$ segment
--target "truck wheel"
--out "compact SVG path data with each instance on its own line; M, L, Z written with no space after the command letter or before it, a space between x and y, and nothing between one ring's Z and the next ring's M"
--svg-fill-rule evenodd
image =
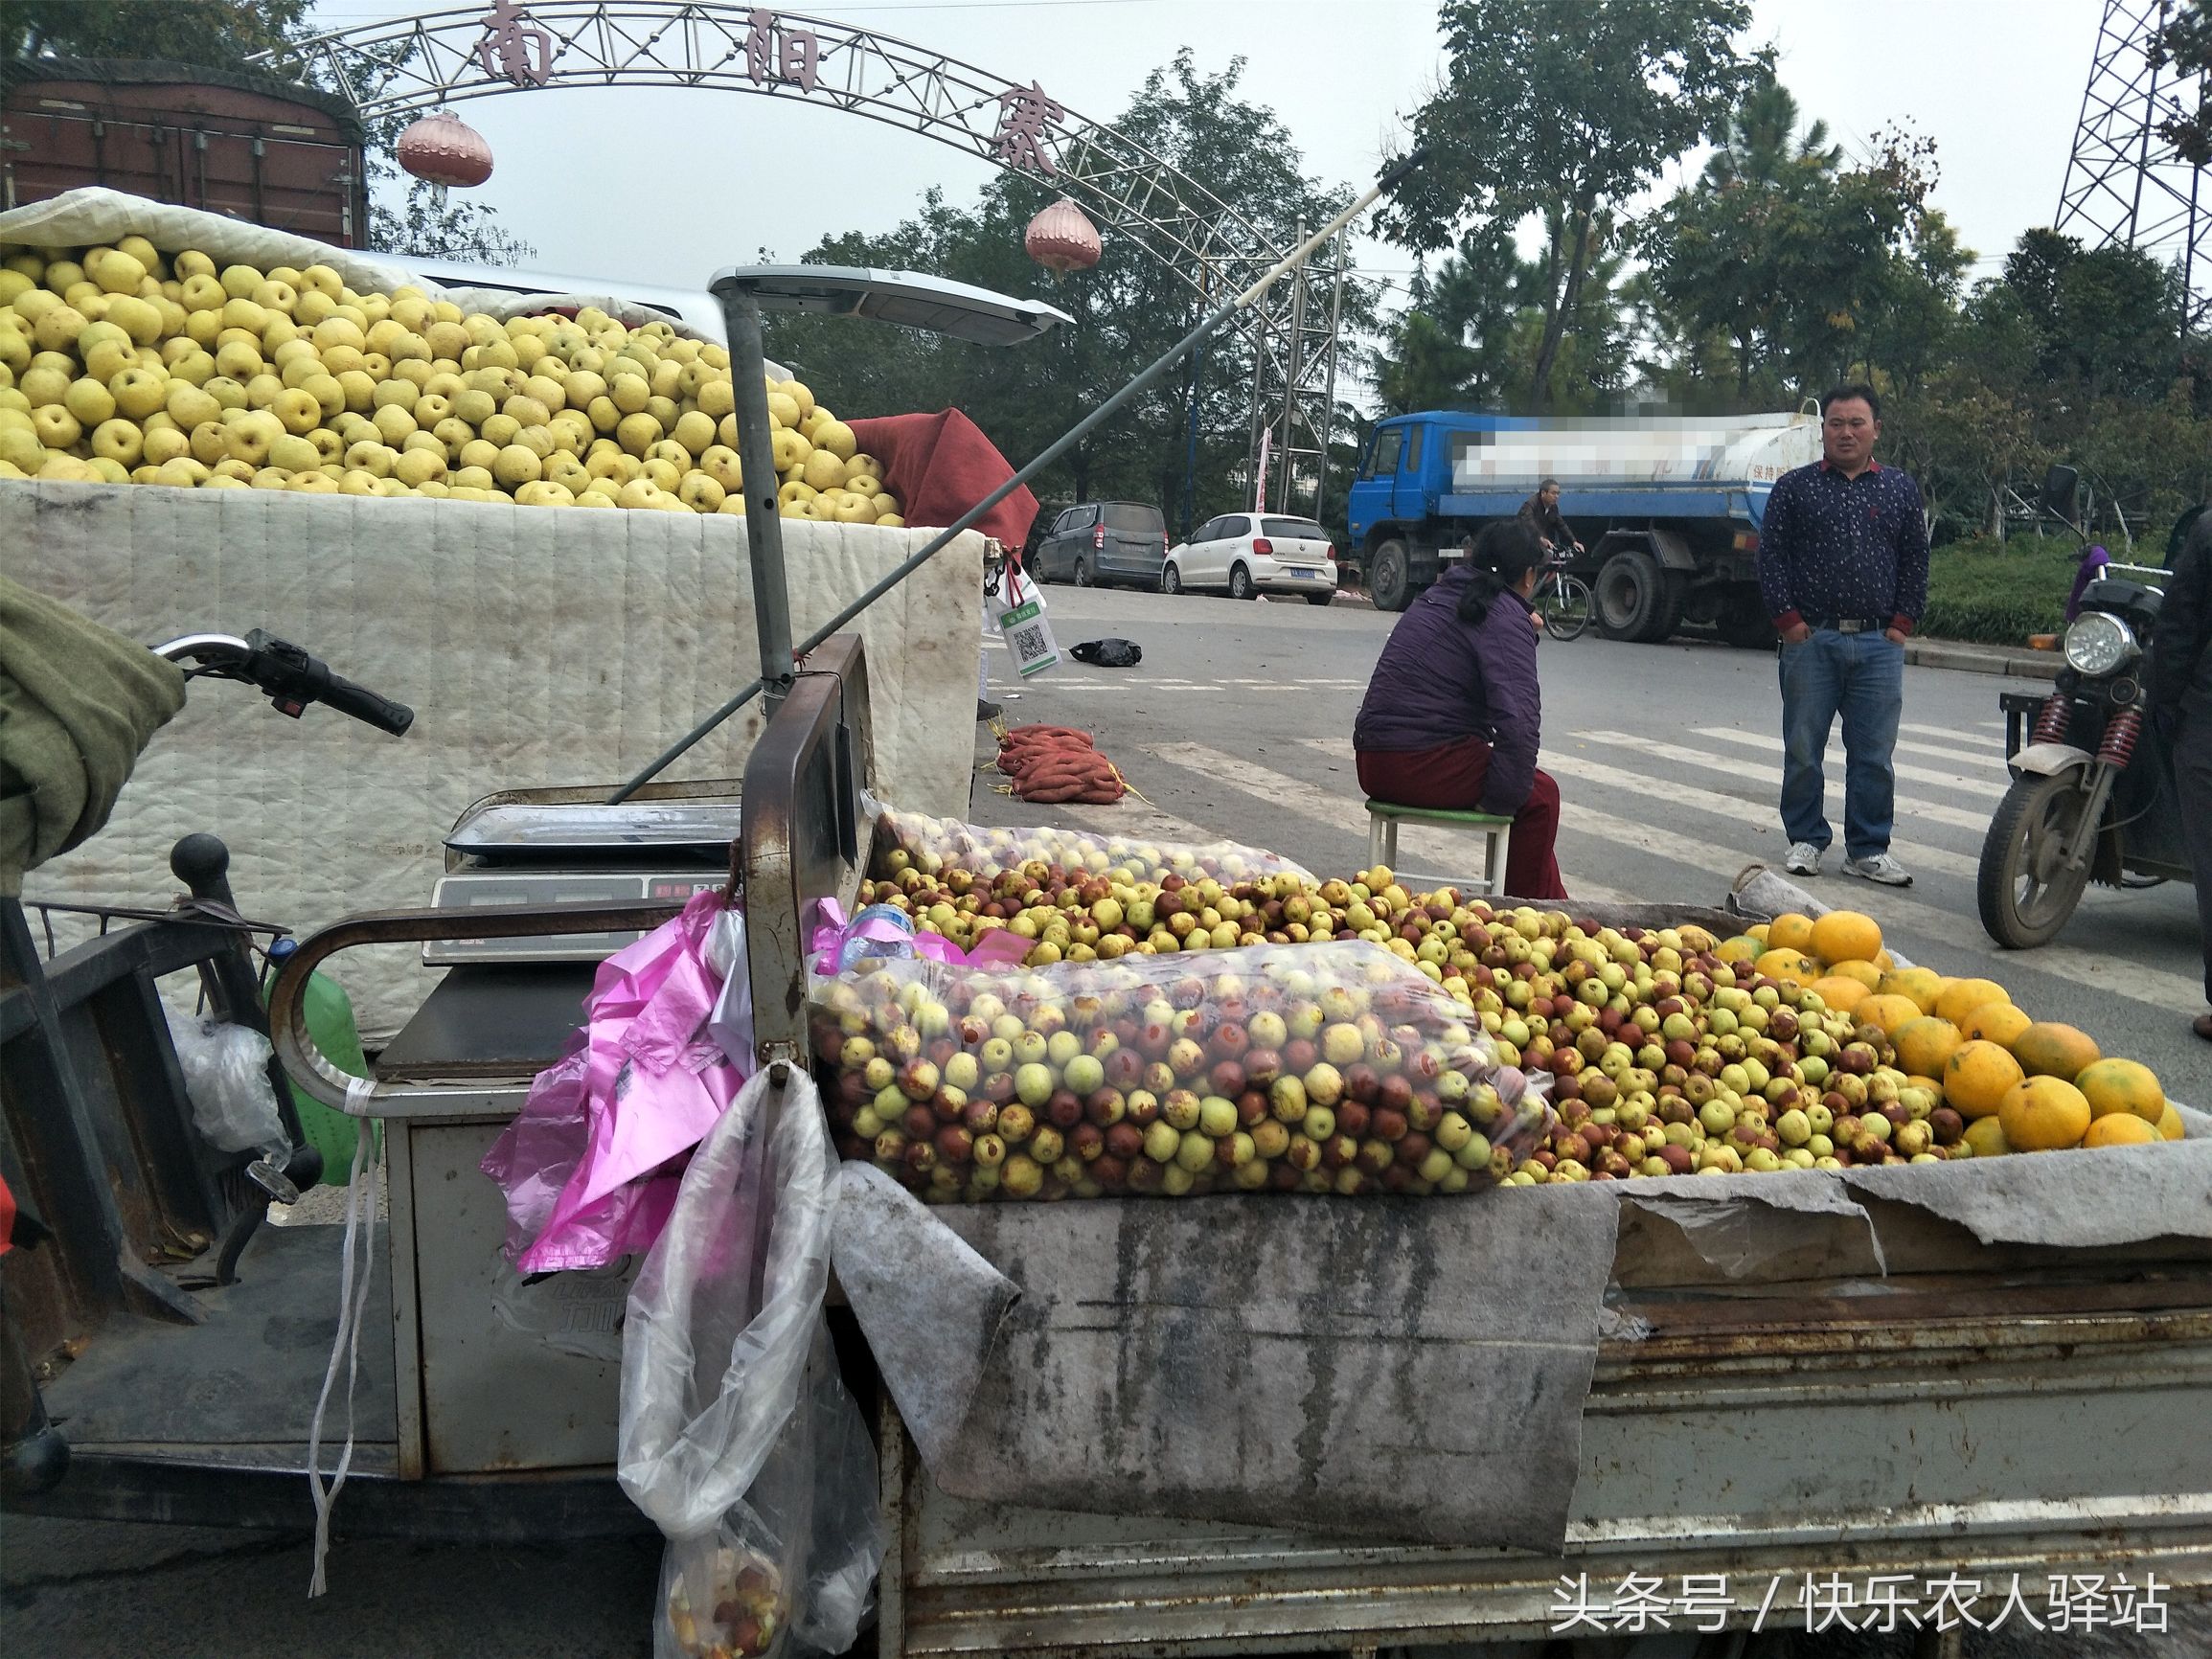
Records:
M1387 612L1402 612L1412 600L1409 553L1402 539L1391 538L1378 545L1368 566L1368 581L1370 596L1376 609Z
M1663 571L1649 554L1626 549L1611 556L1600 571L1595 584L1594 599L1598 621L1607 636L1629 641L1644 641L1654 637L1653 628L1664 620L1671 630L1673 618L1666 617L1668 585ZM1679 617L1678 600L1673 613Z
M1977 864L1976 901L1985 930L2001 945L2018 950L2042 945L2056 936L2074 912L2088 879L2087 865L2070 871L2063 866L2063 849L2077 828L2087 800L2078 769L2056 776L2023 774L2013 783L1994 816Z

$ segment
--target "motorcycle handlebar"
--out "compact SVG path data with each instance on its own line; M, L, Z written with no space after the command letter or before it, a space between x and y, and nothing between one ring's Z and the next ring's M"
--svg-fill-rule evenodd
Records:
M321 702L345 715L397 737L408 732L414 717L413 710L334 673L325 662L294 645L256 628L243 638L217 633L190 634L151 648L167 660L200 663L204 672L251 684L265 693L280 711L297 718L308 703Z
M405 735L414 719L414 711L409 707L385 698L374 692L331 672L320 700L339 712L396 737Z

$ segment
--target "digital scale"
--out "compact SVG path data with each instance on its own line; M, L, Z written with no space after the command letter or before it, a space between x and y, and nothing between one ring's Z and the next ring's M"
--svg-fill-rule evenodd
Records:
M536 801L494 796L468 808L446 837L447 873L436 882L431 902L437 910L474 910L524 905L594 904L644 900L680 900L728 882L732 845L740 834L741 808L736 800L635 801L613 807L600 801ZM634 942L638 934L602 934L432 941L422 947L425 965L590 963L599 961Z

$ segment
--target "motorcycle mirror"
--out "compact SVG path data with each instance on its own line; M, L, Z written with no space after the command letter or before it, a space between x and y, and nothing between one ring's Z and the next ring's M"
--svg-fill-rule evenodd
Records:
M2079 472L2075 467L2060 464L2048 467L2039 497L2038 508L2041 513L2056 517L2071 526L2074 522L2079 483Z

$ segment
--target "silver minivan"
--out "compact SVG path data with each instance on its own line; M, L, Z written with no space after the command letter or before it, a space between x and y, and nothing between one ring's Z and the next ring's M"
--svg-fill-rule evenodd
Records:
M1040 581L1069 581L1079 586L1116 585L1158 589L1168 545L1164 517L1159 508L1141 503L1110 501L1080 504L1060 513L1038 544L1030 574Z

